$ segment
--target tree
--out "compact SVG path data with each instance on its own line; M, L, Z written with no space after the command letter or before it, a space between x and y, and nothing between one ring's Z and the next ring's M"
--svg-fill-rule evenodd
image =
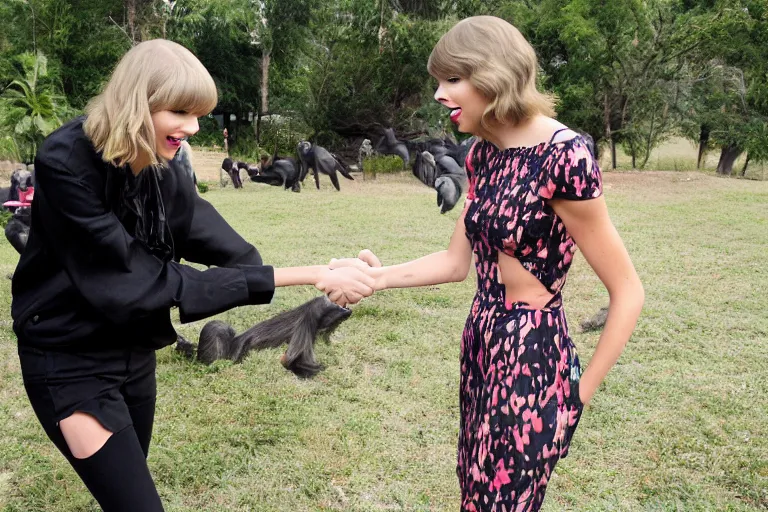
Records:
M0 122L5 132L14 140L19 156L23 161L31 162L39 145L46 136L61 124L61 116L67 112L65 99L54 91L52 77L48 73L46 57L39 53L35 55L28 53L17 56L19 70L18 77L11 82L0 97L2 118Z

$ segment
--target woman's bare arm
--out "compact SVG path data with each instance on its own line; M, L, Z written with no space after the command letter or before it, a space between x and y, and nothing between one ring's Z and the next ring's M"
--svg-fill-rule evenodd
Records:
M550 204L561 219L587 261L607 288L610 300L607 320L595 351L581 379L579 389L582 402L588 403L599 385L616 362L633 332L644 302L644 290L630 258L620 237L609 217L604 198L599 197L594 199L584 201L552 200Z

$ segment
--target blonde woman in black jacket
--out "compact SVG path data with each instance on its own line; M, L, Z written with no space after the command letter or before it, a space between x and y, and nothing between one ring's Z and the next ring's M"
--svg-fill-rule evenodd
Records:
M170 308L178 307L182 322L194 321L241 305L269 303L277 286L314 285L343 306L372 294L372 279L356 269L331 270L326 266L279 268L263 265L258 251L235 232L209 203L197 196L193 177L170 164L184 139L198 131L197 118L210 112L218 101L214 82L199 60L184 47L166 40L151 40L135 46L121 59L103 92L89 103L85 116L69 122L46 138L35 159L37 183L29 240L14 275L12 311L24 383L32 405L47 435L65 456L105 511L159 511L163 508L146 463L154 417L156 393L155 350L173 343L177 337L170 320ZM215 267L202 271L178 262L182 259Z

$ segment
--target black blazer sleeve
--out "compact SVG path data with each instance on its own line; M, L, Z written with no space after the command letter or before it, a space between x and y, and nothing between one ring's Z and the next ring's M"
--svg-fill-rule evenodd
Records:
M58 162L50 163L38 158L36 169L36 198L33 208L37 208L50 250L57 257L73 284L88 303L101 312L113 323L122 324L172 306L179 306L181 322L193 321L222 312L236 306L263 302L275 287L272 267L213 268L203 271L172 261L166 263L152 255L141 242L131 236L112 212L108 210L100 194L92 184Z
M190 229L181 257L189 261L210 266L229 267L238 267L245 272L252 304L270 303L274 293L274 269L270 266L264 266L258 250L239 235L227 222L210 203L195 194L194 212Z

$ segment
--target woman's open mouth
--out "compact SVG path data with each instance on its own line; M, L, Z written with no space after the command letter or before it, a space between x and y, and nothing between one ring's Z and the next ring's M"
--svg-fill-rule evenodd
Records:
M453 123L458 124L458 119L462 112L462 110L459 106L458 108L452 109L450 113L450 118Z

